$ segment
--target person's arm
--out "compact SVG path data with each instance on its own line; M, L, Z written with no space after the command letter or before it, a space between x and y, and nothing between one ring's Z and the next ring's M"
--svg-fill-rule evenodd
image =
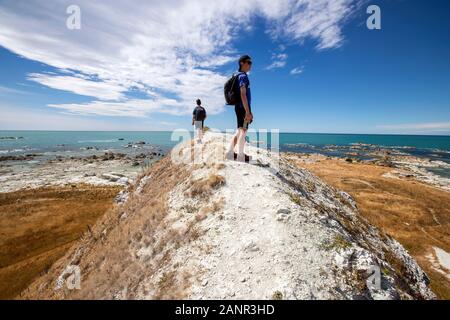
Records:
M194 115L192 118L192 125L194 125L195 119Z
M250 109L248 104L246 87L245 86L241 86L240 88L241 98L242 103L246 113L245 118L245 120L249 122L253 119L253 115L251 114Z

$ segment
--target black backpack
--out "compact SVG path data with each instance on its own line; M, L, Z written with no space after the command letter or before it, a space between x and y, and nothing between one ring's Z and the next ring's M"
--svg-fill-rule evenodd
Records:
M196 109L196 115L195 120L198 121L204 121L206 117L206 112L204 108L199 106L197 106Z
M237 79L238 77L241 73L236 73L225 83L224 88L224 92L225 100L227 105L235 105L239 104L241 100L240 95L240 91L238 87Z

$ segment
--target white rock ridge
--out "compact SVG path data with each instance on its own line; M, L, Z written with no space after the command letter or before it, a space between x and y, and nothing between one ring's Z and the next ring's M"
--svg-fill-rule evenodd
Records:
M195 147L203 149L203 159L207 165L192 165L192 175L197 180L218 174L224 177L225 183L216 189L206 200L193 198L186 194L191 181L185 181L172 191L168 219L178 228L192 218L206 203L221 202L221 209L202 218L197 224L203 232L199 238L177 249L174 253L171 262L142 284L148 294L139 294L140 298L152 299L152 291L163 274L170 272L195 274L186 293L186 298L199 299L394 299L428 299L436 297L427 286L428 280L425 274L399 243L381 233L360 217L354 202L348 194L335 190L307 171L293 167L285 158L252 147L248 149L258 163L249 164L232 161L223 161L219 151L223 151L228 142L224 140L224 135L208 133L203 144ZM174 148L173 154L191 155L191 143ZM224 163L220 166L210 166L215 163Z

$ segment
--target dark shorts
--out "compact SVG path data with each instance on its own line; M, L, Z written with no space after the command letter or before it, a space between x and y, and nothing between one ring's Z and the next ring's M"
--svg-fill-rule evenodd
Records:
M235 110L237 121L237 128L241 128L248 129L250 123L247 122L243 119L245 119L245 115L246 113L244 107L237 105L235 106ZM251 109L250 110L251 112Z

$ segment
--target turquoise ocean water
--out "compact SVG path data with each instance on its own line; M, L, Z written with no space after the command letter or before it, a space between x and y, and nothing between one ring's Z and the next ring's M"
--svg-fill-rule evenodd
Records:
M125 132L104 132L94 131L90 132L62 131L0 131L0 150L0 154L12 153L17 154L31 151L36 152L61 151L67 150L75 151L83 148L95 146L101 149L120 149L129 142L144 141L149 144L165 149L173 147L177 142L171 140L171 131ZM450 136L389 135L343 134L288 133L280 133L280 147L282 151L295 151L310 146L323 147L332 145L341 146L348 146L359 143L375 145L394 148L422 150L423 154L437 152L450 153ZM265 140L262 136L257 139ZM10 137L14 139L3 139Z
M178 141L171 141L172 132L167 131L151 132L101 132L95 131L91 132L59 131L0 131L0 156L28 154L38 154L45 158L57 155L80 155L104 152L108 150L116 152L131 153L144 152L148 150L158 150L164 152L169 151ZM364 151L375 150L380 147L398 152L450 163L450 136L385 135L345 134L280 133L279 138L280 151L311 153L320 153L335 156L345 156L356 150L355 145L360 144L358 150L361 158L368 157L364 155ZM270 137L260 136L253 139L259 141L267 141L270 147ZM138 142L145 142L145 145L141 143L137 145Z

